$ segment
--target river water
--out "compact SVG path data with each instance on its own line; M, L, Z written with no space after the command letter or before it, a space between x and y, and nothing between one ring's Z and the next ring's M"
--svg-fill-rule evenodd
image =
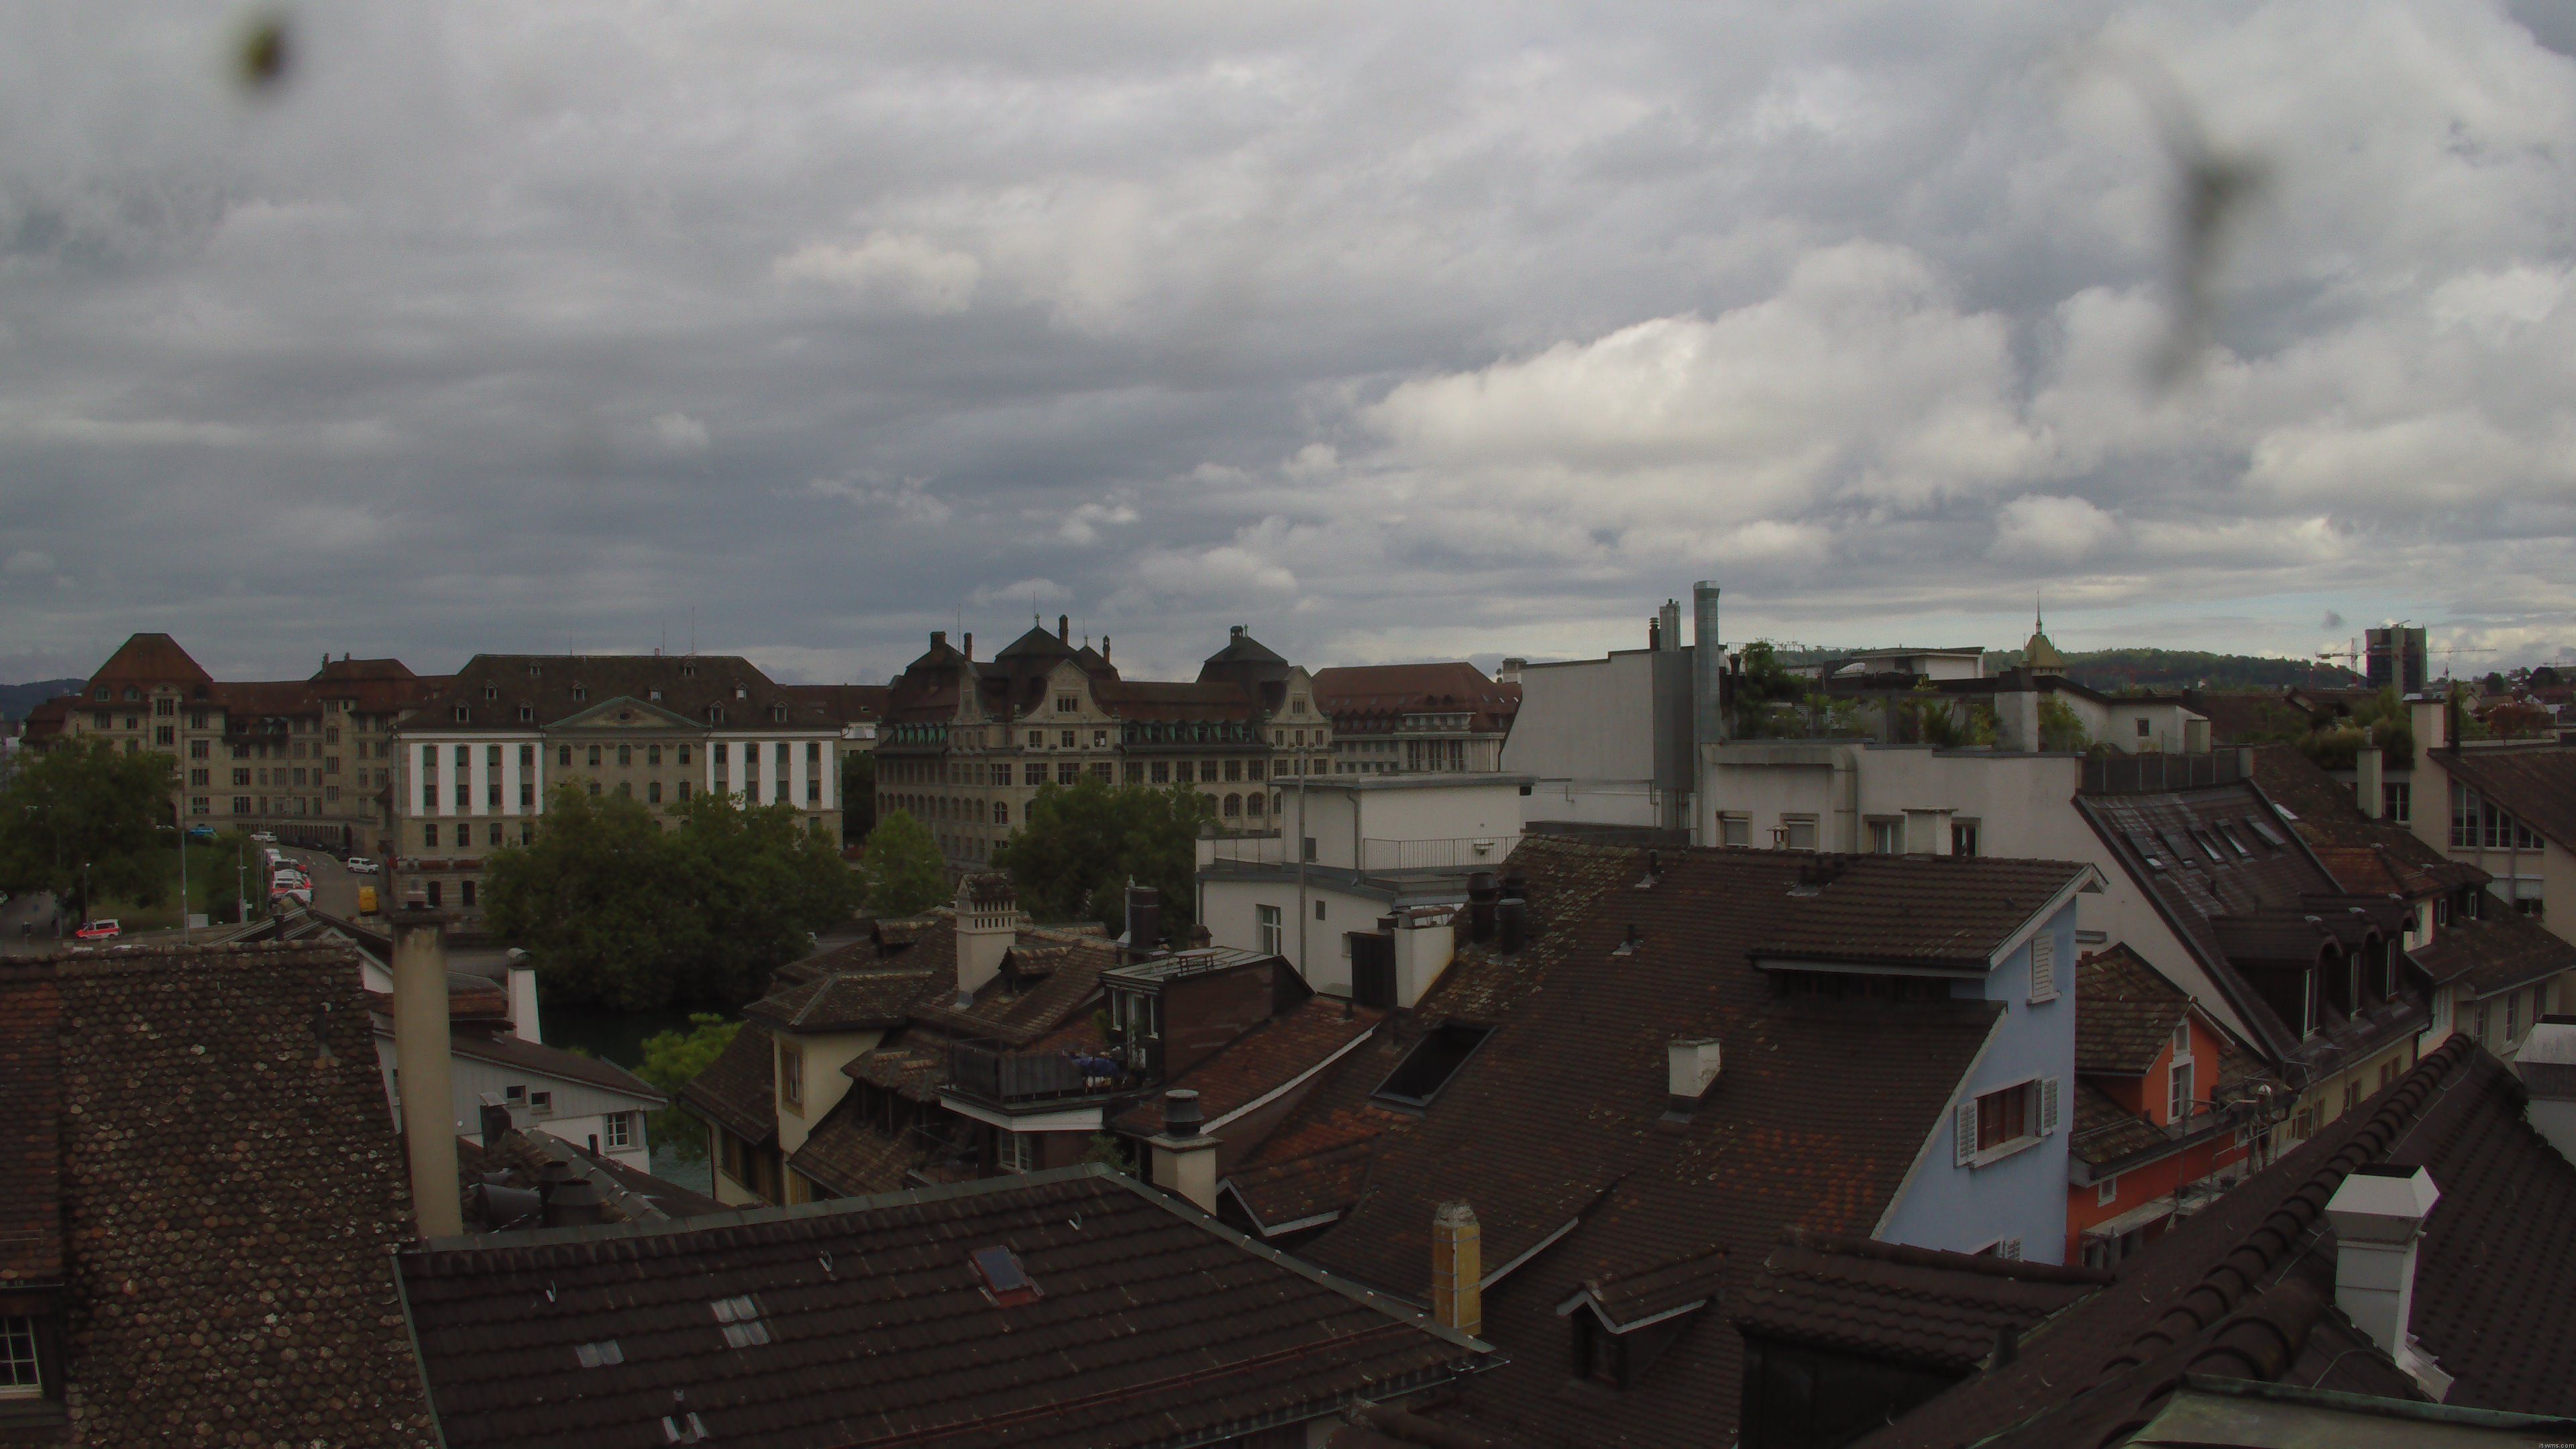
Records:
M666 1031L688 1031L690 1010L677 1008L631 1013L565 1006L548 1006L540 1012L541 1036L546 1045L579 1050L632 1071L640 1069L644 1040ZM692 1161L674 1151L667 1135L656 1131L651 1139L652 1174L699 1193L712 1195L710 1166L702 1154Z

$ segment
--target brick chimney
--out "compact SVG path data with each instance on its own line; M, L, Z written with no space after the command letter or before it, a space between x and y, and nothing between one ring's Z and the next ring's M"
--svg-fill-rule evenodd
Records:
M392 912L393 949L391 966L397 1065L404 1132L418 1232L424 1237L453 1237L463 1231L452 1095L452 1067L443 914L421 907Z
M2438 1403L2445 1396L2451 1380L2417 1344L2409 1331L2418 1248L2424 1226L2441 1194L2423 1168L2380 1163L2357 1166L2327 1202L2325 1211L2336 1233L2338 1253L2335 1276L2335 1304Z
M1060 613L1059 618L1058 636L1059 642L1069 644L1069 615Z
M1442 1203L1435 1212L1432 1231L1432 1312L1436 1322L1472 1336L1481 1333L1481 1227L1474 1213L1465 1201Z
M1013 889L1007 876L998 874L970 874L962 879L954 902L956 921L956 973L959 1005L971 1005L976 993L993 980L1014 943L1020 922Z
M1216 1211L1216 1139L1202 1131L1203 1115L1197 1091L1177 1089L1165 1092L1163 1130L1147 1140L1151 1151L1151 1176L1154 1184L1211 1214Z

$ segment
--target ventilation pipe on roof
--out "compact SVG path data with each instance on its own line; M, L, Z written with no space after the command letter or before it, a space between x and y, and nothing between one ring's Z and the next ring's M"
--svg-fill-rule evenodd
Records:
M2383 752L2377 745L2365 745L2358 748L2355 755L2355 789L2357 802L2365 816L2376 819L2383 815Z
M1480 871L1470 874L1468 892L1469 914L1469 937L1472 942L1481 944L1491 941L1495 930L1497 905L1502 895L1492 872Z
M1661 628L1661 617L1659 615L1649 620L1648 648L1650 652L1661 652L1663 648L1663 636Z
M2438 1403L2452 1382L2417 1344L2409 1331L2419 1244L2426 1221L2441 1195L2427 1172L2419 1166L2373 1163L2354 1168L2324 1208L2337 1236L2335 1304Z
M536 972L523 949L511 948L507 954L507 985L513 1036L531 1043L541 1043L540 1007Z
M1159 909L1159 896L1155 887L1134 885L1130 883L1125 891L1126 949L1131 959L1142 959L1161 954L1163 941Z
M454 1114L444 915L427 909L411 908L392 913L392 967L396 1057L414 1210L421 1237L457 1236L462 1230Z
M2545 1014L2527 1034L2515 1056L2514 1067L2527 1092L2526 1118L2530 1125L2566 1159L2576 1164L2576 1015Z
M1668 599L1658 612L1656 636L1660 639L1659 648L1666 652L1678 652L1682 646L1680 608L1677 600Z
M1431 1295L1435 1322L1471 1336L1481 1333L1481 1227L1470 1206L1464 1201L1442 1203L1435 1211L1432 1236Z
M1527 901L1518 895L1507 895L1496 904L1497 947L1502 953L1510 954L1519 952L1525 943L1527 920Z
M1675 1039L1668 1044L1668 1120L1688 1120L1719 1074L1721 1063L1721 1044L1716 1038Z
M1202 1131L1204 1117L1197 1091L1176 1088L1163 1094L1163 1130L1147 1140L1151 1155L1151 1173L1154 1184L1212 1215L1216 1209L1216 1139Z

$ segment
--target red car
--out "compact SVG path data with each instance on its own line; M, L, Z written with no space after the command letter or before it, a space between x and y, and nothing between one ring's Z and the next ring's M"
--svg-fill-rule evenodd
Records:
M105 919L91 922L75 930L75 938L81 940L101 940L114 938L122 934L118 920Z

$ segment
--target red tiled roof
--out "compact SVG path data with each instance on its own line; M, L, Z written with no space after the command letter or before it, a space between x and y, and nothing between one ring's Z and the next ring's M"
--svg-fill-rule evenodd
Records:
M1522 685L1495 681L1467 661L1452 662L1336 667L1317 671L1313 677L1317 708L1340 724L1346 719L1386 719L1391 727L1394 718L1408 713L1473 711L1477 730L1507 729L1521 704Z
M137 633L129 637L91 677L91 684L108 683L212 683L211 676L167 633Z
M401 1254L397 1270L446 1443L454 1449L528 1445L581 1449L665 1441L668 1416L709 1440L789 1449L856 1444L1113 1446L1213 1442L1251 1425L1293 1423L1474 1372L1496 1356L1485 1346L1247 1239L1129 1177L1088 1167L684 1223L601 1227ZM995 1297L973 1255L1003 1249L1036 1293ZM745 1300L759 1335L735 1344L710 1306ZM618 1362L586 1369L576 1347L615 1342Z
M768 1029L754 1021L744 1021L721 1054L680 1090L680 1103L754 1145L768 1143L776 1137L775 1095L776 1087L775 1043Z
M0 1255L0 1271L60 1274L67 1330L63 1363L79 1444L163 1443L213 1414L218 1422L350 1445L424 1446L434 1442L404 1327L385 1313L385 1253L415 1227L354 954L345 947L132 948L0 964ZM61 1227L55 1248L26 1236L38 1215ZM51 1101L34 1077L52 1076Z
M2189 1012L2189 995L2159 974L2125 943L2085 955L2078 964L2076 1062L2078 1073L2138 1076L2149 1071L2172 1039L2173 1029Z

